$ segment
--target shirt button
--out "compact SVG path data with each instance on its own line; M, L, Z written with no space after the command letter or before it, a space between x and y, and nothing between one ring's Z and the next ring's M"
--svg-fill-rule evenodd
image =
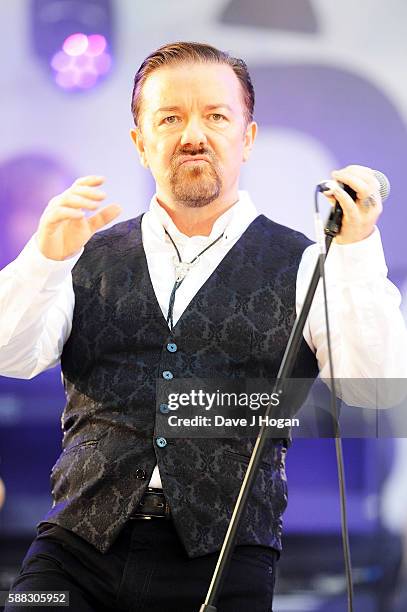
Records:
M161 403L159 409L162 414L167 414L170 410L168 405L164 403Z
M171 371L163 371L162 375L164 379L169 380L173 379L173 375Z
M156 443L158 447L163 448L167 445L167 441L166 440L164 437L159 437L156 439Z
M174 353L177 351L177 345L174 343L168 343L166 347L169 352Z
M138 468L135 473L137 479L145 479L146 477L146 471L144 469Z

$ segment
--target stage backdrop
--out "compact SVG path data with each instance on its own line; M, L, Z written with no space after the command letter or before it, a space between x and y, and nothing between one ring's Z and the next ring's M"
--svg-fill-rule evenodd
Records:
M391 182L392 194L380 223L391 278L401 287L407 284L405 175L407 170L407 88L405 83L407 3L403 0L343 0L339 2L292 0L207 0L200 2L169 0L69 0L8 0L0 3L1 100L0 195L2 230L0 257L2 265L14 257L35 229L40 213L49 199L69 185L75 177L90 173L106 175L109 200L120 202L124 209L122 220L136 215L145 209L155 188L148 172L141 168L128 132L132 126L130 103L133 75L148 52L169 41L190 40L207 42L247 60L256 90L255 117L261 127L252 157L244 168L241 186L251 193L260 212L313 236L313 193L315 184L329 175L331 170L355 162L385 171ZM39 516L48 503L46 477L59 448L59 416L63 402L60 387L56 388L57 373L43 375L45 383L20 383L0 380L1 472L11 493L16 488L15 505L11 494L2 515L3 526L33 525L32 513ZM30 474L32 488L16 480L25 468L34 425L43 436L31 452L36 454L32 464L43 462L41 488L47 498L35 498L36 475ZM90 39L78 38L61 51L65 36L75 33L87 34ZM287 522L298 516L294 490ZM362 447L363 465L370 464L370 450ZM367 491L372 485L356 484L357 491ZM366 515L360 515L361 524L370 511L366 500ZM11 446L12 434L21 444Z

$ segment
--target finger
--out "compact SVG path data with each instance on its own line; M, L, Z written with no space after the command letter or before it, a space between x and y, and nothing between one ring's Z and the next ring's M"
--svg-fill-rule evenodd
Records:
M334 172L341 172L343 171L348 172L355 176L361 178L359 179L365 180L367 184L371 187L371 191L376 190L378 183L376 176L375 178L374 170L366 166L362 166L353 164L347 166Z
M378 179L375 174L374 170L368 167L353 164L346 167L344 170L348 170L358 175L366 181L371 187L373 192L377 190L380 191L380 183Z
M328 191L330 192L323 192L323 194L329 201L332 206L334 206L336 204L336 200L334 196L330 194L333 192Z
M368 167L353 164L339 170L338 172L344 171L348 171L366 181L366 183L371 187L371 193L375 191L380 191L381 186L379 181L376 175L374 170Z
M88 218L89 226L94 233L109 223L117 217L123 211L121 207L117 202L106 207L101 210L96 214Z
M94 189L94 188L86 186L77 186L69 189L67 193L70 193L94 200L100 201L106 198L106 193L102 191Z
M69 191L66 195L61 197L58 201L53 207L57 207L62 206L74 208L84 208L88 210L94 210L99 207L100 203L91 200L87 198L76 195Z
M332 207L333 207L337 204L337 200L335 196L335 191L339 186L337 181L333 180L327 180L329 181L325 181L325 185L323 190L321 190L321 192L326 199L328 200Z
M347 170L359 175L367 180L370 178L368 177L374 176L374 170L366 166L363 166L355 164L351 164L342 169Z
M86 175L88 176L80 177L74 181L73 186L77 185L81 185L96 186L101 185L106 180L104 176L98 175Z
M68 207L61 206L53 209L48 213L46 220L47 224L50 225L56 224L62 222L60 221L69 220L82 219L85 215L83 211Z
M371 195L372 189L368 182L360 177L355 175L350 171L344 170L331 172L334 179L345 184L353 189L357 193L357 198L362 200Z
M355 220L357 219L359 212L358 207L356 203L347 192L338 185L332 189L333 198L339 203L342 208L344 213L350 221L354 219Z

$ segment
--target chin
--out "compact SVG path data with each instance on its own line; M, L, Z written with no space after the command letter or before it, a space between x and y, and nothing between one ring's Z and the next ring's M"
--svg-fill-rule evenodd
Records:
M174 198L184 206L190 208L198 208L207 206L219 197L219 190L206 191L202 191L192 190L188 191L182 190L182 192L174 192Z

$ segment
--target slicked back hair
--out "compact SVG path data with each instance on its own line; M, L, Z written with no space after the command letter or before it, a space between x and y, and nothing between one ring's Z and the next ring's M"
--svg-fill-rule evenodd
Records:
M135 75L132 96L131 109L136 127L139 125L141 112L143 84L151 73L161 67L186 63L213 63L229 65L233 70L241 84L245 111L245 118L247 124L253 120L255 97L254 90L246 63L241 59L233 57L228 53L206 44L194 42L177 42L164 45L146 57Z

